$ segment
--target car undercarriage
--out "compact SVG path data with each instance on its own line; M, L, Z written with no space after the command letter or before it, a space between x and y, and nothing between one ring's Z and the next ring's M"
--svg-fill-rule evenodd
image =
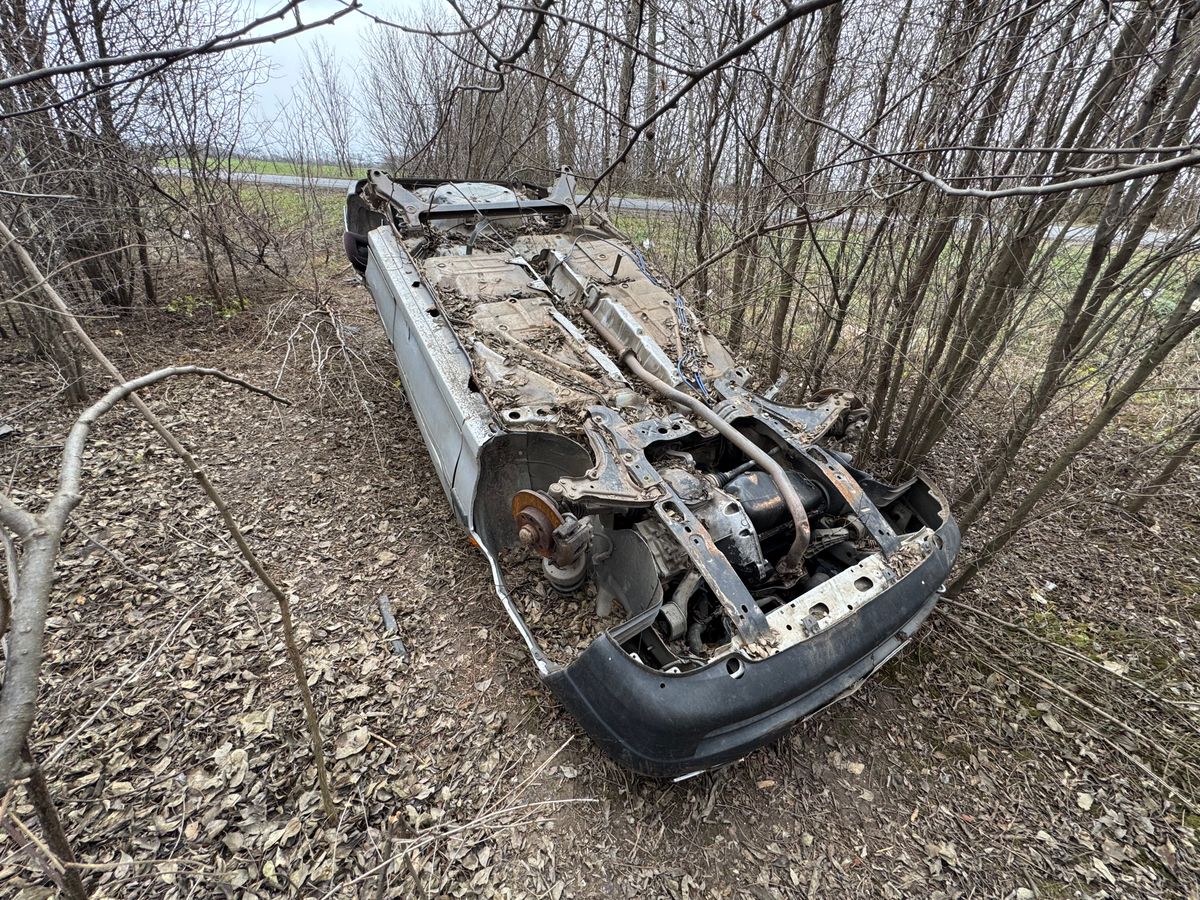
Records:
M891 486L858 469L846 450L866 424L868 412L854 393L828 389L793 407L748 388L752 377L641 252L597 212L580 213L569 172L551 186L395 178L374 169L347 196L345 245L372 295L396 355L407 394L450 503L489 561L497 594L551 691L613 759L647 776L682 777L734 761L857 686L904 645L931 610L958 549L959 533L943 496L921 476ZM552 618L556 605L582 610L598 627L567 660L546 651L514 586L533 565L539 585L539 618Z

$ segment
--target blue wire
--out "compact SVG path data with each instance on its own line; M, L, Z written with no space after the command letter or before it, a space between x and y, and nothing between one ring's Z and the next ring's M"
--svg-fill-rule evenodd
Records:
M648 269L643 254L635 246L633 256L635 263L650 282L656 286L661 286Z

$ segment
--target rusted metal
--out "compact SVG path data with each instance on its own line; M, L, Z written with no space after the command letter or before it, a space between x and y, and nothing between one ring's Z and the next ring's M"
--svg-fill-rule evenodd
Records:
M790 549L777 566L777 571L794 582L804 571L803 559L810 532L808 517L802 502L781 466L759 447L697 399L670 386L647 370L630 350L587 309L582 312L583 317L618 354L621 360L638 378L662 397L688 409L736 446L769 475L786 503L795 529L795 535Z
M602 216L584 219L562 179L550 190L514 182L489 184L387 176L375 169L348 198L346 246L352 262L365 276L396 354L409 400L453 507L489 561L498 597L528 647L541 676L598 742L624 764L655 776L686 774L730 762L817 708L848 692L897 651L929 612L958 546L958 533L943 497L921 478L892 487L854 468L845 447L867 422L863 402L848 391L829 389L793 406L749 389L751 375L688 309L685 299ZM546 585L571 598L567 610L594 596L599 618L622 608L627 618L598 636L568 665L542 649L524 598L508 590L512 551L538 554ZM537 618L554 614L554 605L541 605Z
M552 558L554 549L554 531L563 524L563 518L552 499L542 492L527 490L522 490L513 495L511 506L513 517L521 543L544 558Z

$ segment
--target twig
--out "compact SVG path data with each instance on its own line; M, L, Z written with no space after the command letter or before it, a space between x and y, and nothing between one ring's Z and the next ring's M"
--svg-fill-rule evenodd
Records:
M15 826L16 818L6 813L0 821L0 825L8 835L17 849L8 858L12 858L19 854L23 854L42 871L47 880L57 885L60 875L38 849L38 844L28 839L23 832Z
M308 23L300 21L298 8L303 0L289 0L284 6L245 24L233 31L219 34L199 45L142 51L113 57L95 57L68 64L29 71L0 80L0 91L35 81L101 68L121 67L143 62L158 62L154 66L124 78L103 81L77 95L39 107L0 114L0 120L42 111L145 77L184 59L211 54L218 54L245 47L274 42L299 33L331 23L359 8L358 0L349 0L342 9L323 19ZM276 19L283 19L288 13L296 11L297 24L282 30L265 34L251 35L254 31Z
M83 883L78 871L69 867L76 861L41 767L34 760L27 743L22 746L22 755L31 768L26 789L49 847L46 852L54 865L61 873L61 881L66 895L74 900L86 900L89 893Z
M44 760L43 766L49 766L58 760L72 742L87 729L120 693L122 689L138 677L150 664L154 662L183 626L190 622L191 615L198 607L209 598L215 589L216 585L182 614L176 623L137 667L117 685L80 725L64 738Z
M65 872L65 866L45 844L17 815L9 813L9 818L21 833L39 852L46 859L49 866L60 876Z
M625 145L608 166L595 178L592 186L584 197L584 202L589 201L602 182L622 164L642 134L648 130L658 119L677 106L687 94L711 74L749 52L756 46L786 26L792 21L831 5L839 0L806 0L806 2L785 4L785 12L704 66L689 73L682 83L671 95L632 130Z
M107 871L123 867L170 865L181 865L199 869L193 874L206 874L215 872L215 870L205 867L203 863L196 860L180 857L149 859L132 859L103 863L83 863L75 862L66 864L66 868L94 871Z
M537 766L533 772L529 775L508 794L506 799L511 798L519 797L530 784L571 744L574 739L574 735L571 735L551 754ZM485 805L484 809L486 813L487 808Z
M276 599L280 612L284 640L304 709L323 807L327 816L332 818L336 811L322 745L319 722L308 683L302 658L295 638L290 599L266 570L249 546L239 525L221 496L192 455L135 392L130 399L157 433L183 462L218 511L228 531L257 577ZM66 302L54 287L47 282L43 286L44 293L52 305L64 314L65 323L91 356L119 383L127 380L94 342L71 312ZM9 243L19 262L33 281L43 280L41 271L4 222L0 220L0 238ZM19 524L30 530L34 523L33 517L11 504L0 493L0 521L8 517L10 527ZM45 614L44 605L40 615L34 615L30 634L36 634L35 674L41 659L41 644ZM24 706L23 717L26 721L21 736L22 742L32 720L36 689L18 699ZM11 694L7 682L0 696L0 712ZM45 564L47 572L52 571L53 553ZM0 752L0 767L5 759ZM0 787L8 779L0 778ZM57 551L57 545L46 549Z
M1075 650L1041 636L1024 626L994 616L959 600L943 597L940 604L957 607L1007 628L1018 632L1071 658L1087 664L1111 677L1131 686L1162 706L1173 710L1179 708L1175 702L1163 697L1141 682L1107 668L1093 659ZM952 622L963 627L969 627L958 618L943 612ZM1200 733L1200 723L1188 722L1192 728Z
M484 828L492 820L504 814L524 810L577 803L593 803L598 802L593 798L563 798L550 800L535 801L504 808L436 834L417 839L402 839L397 843L409 845L404 852L411 852L466 831ZM368 880L372 876L398 859L401 854L396 854L341 885L335 886L321 896L320 900L328 900L343 888L349 888ZM497 830L505 830L526 823L526 819L497 826Z
M23 542L24 550L19 572L18 591L11 600L11 624L4 687L0 694L0 787L7 787L18 770L21 753L34 718L42 658L46 614L58 552L70 512L80 503L84 450L92 426L124 398L168 378L183 375L209 375L273 397L270 393L220 371L196 366L164 368L116 386L80 414L64 442L57 488L41 513L32 516L0 492L0 524L16 532Z
M984 644L996 655L1018 670L1066 696L1135 737L1140 739L1166 757L1171 755L1156 742L1147 737L1138 730L1121 722L1106 711L1085 700L1070 690L1022 664L987 640L975 634L975 638ZM1180 800L1189 810L1194 812L1200 809L1200 804L1152 770L1140 759L1099 730L1093 723L1075 714L1071 714L1090 732L1117 752L1162 788L1167 794ZM1069 708L1060 703L1059 708L1069 712Z

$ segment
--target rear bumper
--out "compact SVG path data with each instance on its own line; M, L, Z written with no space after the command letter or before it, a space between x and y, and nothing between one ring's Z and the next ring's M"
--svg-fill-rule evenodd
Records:
M953 520L948 520L937 530L941 546L897 583L847 619L768 659L753 661L742 658L740 675L732 677L723 658L701 669L672 676L635 663L607 634L596 639L572 664L547 675L545 681L562 704L578 719L593 740L616 762L651 777L677 777L735 762L753 749L774 740L795 723L847 693L900 649L933 609L937 594L959 550L959 531Z

